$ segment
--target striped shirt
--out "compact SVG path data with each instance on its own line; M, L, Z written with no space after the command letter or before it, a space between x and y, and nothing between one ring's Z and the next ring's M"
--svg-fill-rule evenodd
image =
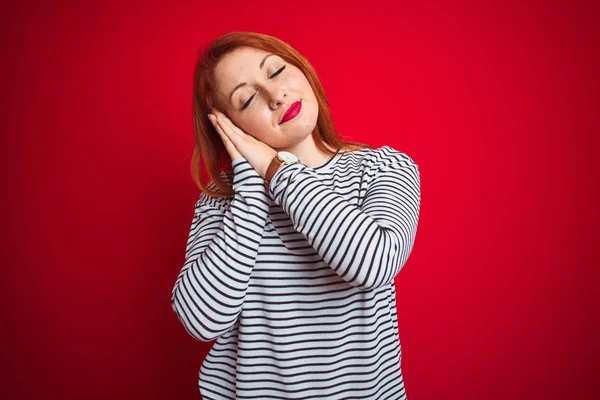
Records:
M200 367L198 384L203 400L240 399L406 399L401 363L401 349L398 328L394 279L405 264L414 245L420 206L420 178L418 166L409 156L388 146L340 152L320 167L311 168L301 163L285 165L276 172L267 191L263 179L244 157L232 161L233 172L221 172L236 193L230 198L215 198L202 193L197 201L186 248L184 265L176 280L171 297L172 308L188 333L201 342L216 341Z

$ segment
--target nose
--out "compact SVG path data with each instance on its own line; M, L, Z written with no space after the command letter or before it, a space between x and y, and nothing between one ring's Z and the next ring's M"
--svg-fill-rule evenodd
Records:
M276 109L281 106L284 102L286 96L287 96L284 92L278 91L272 95L272 99L270 101L270 106L272 109Z

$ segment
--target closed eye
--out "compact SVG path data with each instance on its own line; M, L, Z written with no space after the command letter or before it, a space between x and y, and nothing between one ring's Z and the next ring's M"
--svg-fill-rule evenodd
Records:
M242 110L246 109L249 105L251 101L255 96L255 94L253 94L243 106L241 109ZM276 76L282 72L286 67L287 66L284 66L281 68L273 74L270 78L272 78Z

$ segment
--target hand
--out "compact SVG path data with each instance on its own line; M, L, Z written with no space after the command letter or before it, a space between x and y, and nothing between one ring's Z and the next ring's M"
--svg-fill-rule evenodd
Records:
M217 121L215 111L213 108L213 114L208 113L209 120L210 120L220 136L231 159L233 161L243 157L237 150L235 146L224 132Z
M232 160L233 161L239 158L245 158L264 180L266 171L273 158L277 155L277 151L238 128L232 121L219 111L213 108L213 113L208 115L224 143L227 150Z

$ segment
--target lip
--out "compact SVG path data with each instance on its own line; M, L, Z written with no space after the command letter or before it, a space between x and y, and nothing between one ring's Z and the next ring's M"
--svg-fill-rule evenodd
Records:
M287 121L292 119L299 114L302 107L302 105L301 101L297 101L293 103L292 103L288 109L285 112L280 123L281 124L282 124Z

